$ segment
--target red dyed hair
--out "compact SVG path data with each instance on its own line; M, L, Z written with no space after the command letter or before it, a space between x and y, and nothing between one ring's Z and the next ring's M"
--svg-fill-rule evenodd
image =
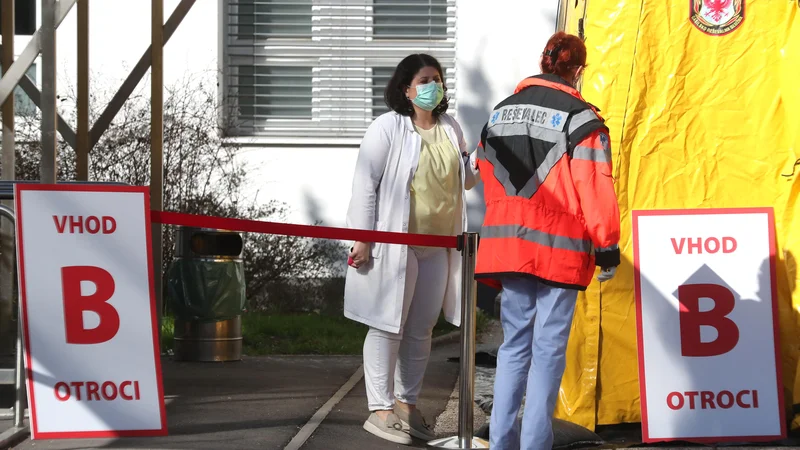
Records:
M568 80L571 76L571 71L578 67L586 65L587 50L583 40L577 36L560 31L552 36L548 41L543 53L542 62L542 67L543 73L557 75Z

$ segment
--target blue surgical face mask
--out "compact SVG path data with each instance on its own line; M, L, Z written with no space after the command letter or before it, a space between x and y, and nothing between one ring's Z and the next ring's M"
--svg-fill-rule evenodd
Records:
M444 97L444 91L442 83L437 83L435 80L428 83L416 86L417 96L411 101L416 105L426 111L432 111L437 107Z

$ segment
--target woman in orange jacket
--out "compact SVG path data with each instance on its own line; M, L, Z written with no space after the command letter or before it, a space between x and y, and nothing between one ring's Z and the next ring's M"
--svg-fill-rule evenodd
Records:
M579 37L560 32L550 38L541 57L542 74L522 80L514 94L495 107L482 133L476 164L483 180L486 210L477 259L476 277L482 282L502 288L501 313L504 341L499 351L490 434L492 450L521 449L550 450L553 441L552 418L565 365L566 349L578 291L587 289L597 266L602 267L598 279L602 282L612 278L621 260L618 245L620 230L619 210L613 184L610 145L608 130L597 110L583 99L576 87L586 65L586 47ZM527 383L527 395L521 430L517 418Z

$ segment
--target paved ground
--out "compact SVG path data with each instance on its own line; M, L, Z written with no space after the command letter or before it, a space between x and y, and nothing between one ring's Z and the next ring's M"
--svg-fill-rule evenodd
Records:
M700 445L685 447L686 443L656 444L648 447L642 444L641 425L637 423L597 427L596 434L576 425L562 421L554 421L555 446L560 449L568 449L577 450L583 448L603 449L614 448L635 449L633 448L692 449L713 448ZM482 335L477 349L480 353L476 357L475 395L476 405L474 409L475 421L474 429L477 436L488 439L488 427L483 427L488 419L487 415L491 410L495 369L493 357L503 340L502 328L495 321ZM457 432L458 392L457 387L452 393L452 397L445 410L438 418L436 424L436 434L452 435ZM782 442L782 447L763 446L759 447L735 447L739 449L796 449L800 448L800 433L792 433L789 438ZM574 444L576 441L588 443L605 443L602 445L591 444L583 446ZM715 448L734 447L730 445L719 445Z
M242 362L221 364L197 363L176 363L168 359L162 361L170 436L160 438L140 438L46 441L24 441L14 449L68 450L77 449L244 449L282 449L321 406L345 384L360 365L360 357L266 357L262 358L245 358ZM361 447L367 449L414 448L392 445L373 437L361 428L367 416L363 379L339 403L302 448L330 450ZM446 360L458 354L458 344L454 342L434 348L420 407L433 419L443 411L452 391L457 375L458 365ZM416 448L425 448L423 442Z
M367 417L363 379L336 407L304 446L302 450L348 450L356 448L366 449L395 449L426 448L424 441L410 447L392 444L373 436L362 429L363 424ZM443 411L450 397L458 375L458 364L448 362L447 358L458 355L458 344L452 343L433 350L419 406L431 423Z
M320 408L349 380L360 365L360 357L246 357L241 362L220 364L198 363L176 363L167 358L162 361L170 436L160 438L143 438L47 441L23 441L14 449L68 450L87 449L283 449ZM409 447L388 443L363 431L362 426L367 416L364 383L361 379L334 407L301 448L305 450L331 450L360 448L366 450L425 448L424 441ZM436 431L441 436L450 436L456 432L458 364L447 360L459 354L458 342L453 341L434 347L419 406L431 420L437 418ZM609 444L599 448L639 448L641 444L638 425L632 424L597 431ZM485 417L476 406L476 433ZM0 432L10 426L10 420L0 420ZM0 402L6 402L10 393L0 390ZM491 330L483 342L491 346ZM799 448L786 446L758 448ZM664 445L660 448L680 449Z
M245 358L242 362L221 364L205 363L177 363L164 359L163 372L170 435L162 438L154 438L45 441L26 441L14 448L23 449L77 449L91 448L140 449L147 448L172 449L278 449L283 447L321 406L347 381L360 364L359 357L327 357L315 358L293 357L267 357L263 358Z

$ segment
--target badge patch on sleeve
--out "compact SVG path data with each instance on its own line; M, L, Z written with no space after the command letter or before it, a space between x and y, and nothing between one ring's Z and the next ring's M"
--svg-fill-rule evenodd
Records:
M601 142L606 159L610 164L612 161L612 156L611 151L610 140L609 136L605 133L601 132L599 137Z

